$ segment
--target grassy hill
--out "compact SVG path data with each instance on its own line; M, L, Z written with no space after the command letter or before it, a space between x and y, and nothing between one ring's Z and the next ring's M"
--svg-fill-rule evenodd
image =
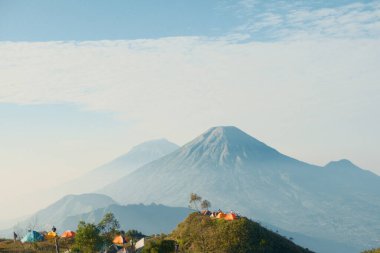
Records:
M380 248L376 249L374 249L362 252L365 253L380 253Z
M312 252L307 249L302 248L286 238L263 227L259 224L243 217L232 221L227 221L220 219L215 219L196 213L191 214L181 223L177 227L170 235L169 238L178 242L182 252L220 252L243 253L248 252L283 253L305 253Z

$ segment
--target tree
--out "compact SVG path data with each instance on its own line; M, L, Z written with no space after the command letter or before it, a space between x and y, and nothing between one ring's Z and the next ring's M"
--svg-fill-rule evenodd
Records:
M118 221L115 217L113 213L106 213L102 219L98 224L98 227L101 233L106 234L111 233L115 233L119 232L118 230L120 227L120 225Z
M96 252L105 246L109 246L112 242L116 234L120 233L118 230L120 226L118 221L112 213L106 213L100 222L96 225L92 223L86 223L82 220L78 225L78 227L74 245L73 252L90 253Z
M198 204L201 202L202 199L203 198L195 193L191 193L190 195L190 199L189 203L190 203L189 207L193 209L194 210L200 211L199 210Z
M163 238L165 237L160 237L158 238L153 238L148 240L145 245L143 249L142 248L142 253L173 253L175 249L175 244L177 243L173 240L170 240Z
M85 223L84 221L80 221L78 225L77 231L75 239L75 243L73 249L74 252L77 251L85 253L92 253L100 250L103 245L103 240L101 236L100 235L100 231L97 225L90 223Z
M103 240L104 244L108 246L108 245L112 244L112 242L114 238L117 234L120 234L119 227L120 229L120 225L118 221L115 217L113 213L106 213L103 218L99 223L97 226L100 232L100 234Z
M126 237L129 238L134 241L134 242L139 240L144 237L146 236L140 232L136 230L128 230L125 234Z
M203 200L201 203L201 208L207 210L211 207L211 202L207 200Z

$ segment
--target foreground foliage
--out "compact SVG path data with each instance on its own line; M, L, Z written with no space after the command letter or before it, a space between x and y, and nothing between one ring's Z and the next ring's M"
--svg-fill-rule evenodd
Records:
M174 252L174 250L176 242L173 240L168 239L164 236L160 236L160 237L150 239L146 242L144 247L142 251L142 253L170 253Z
M92 223L86 223L82 221L78 224L77 235L76 233L75 242L72 251L76 252L87 253L91 253L96 252L105 247L107 247L112 244L113 238L119 233L119 223L112 213L107 213L100 222L96 225Z
M376 249L374 249L361 252L363 253L380 253L380 248Z

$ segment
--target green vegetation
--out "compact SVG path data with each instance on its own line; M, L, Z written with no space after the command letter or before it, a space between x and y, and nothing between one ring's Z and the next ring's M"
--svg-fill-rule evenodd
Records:
M174 251L175 246L176 242L173 240L167 239L165 235L163 235L161 236L156 238L152 238L146 242L146 243L142 251L142 253L173 253Z
M376 249L374 249L361 252L363 253L380 253L380 248Z
M146 237L145 235L140 232L136 230L129 230L125 233L125 237L129 240L133 240L133 242L137 242L139 240L144 237Z
M276 253L301 253L312 252L298 246L289 240L279 235L264 228L258 224L246 218L241 218L231 221L226 221L222 219L214 219L197 213L193 213L173 231L169 238L178 242L180 247L180 252L200 252L204 253L208 252L241 253L255 252Z
M103 242L102 238L100 234L100 230L95 224L87 223L81 221L78 226L77 232L73 249L74 252L92 253L93 252L100 250L103 244Z
M73 252L92 253L98 251L103 247L107 247L112 244L112 241L115 236L120 233L119 228L120 227L119 223L112 213L107 213L103 218L97 225L90 223L86 223L82 221L78 224L77 235L76 233L75 242L73 248Z

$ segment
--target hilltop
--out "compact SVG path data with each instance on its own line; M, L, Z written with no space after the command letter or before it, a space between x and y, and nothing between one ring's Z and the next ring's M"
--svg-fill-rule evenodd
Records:
M228 221L221 219L214 219L207 216L196 213L192 213L182 222L178 226L171 234L169 238L178 242L181 250L187 252L229 252L233 253L254 252L279 253L311 253L312 251L305 249L276 233L272 232L253 221L243 217L236 220Z

